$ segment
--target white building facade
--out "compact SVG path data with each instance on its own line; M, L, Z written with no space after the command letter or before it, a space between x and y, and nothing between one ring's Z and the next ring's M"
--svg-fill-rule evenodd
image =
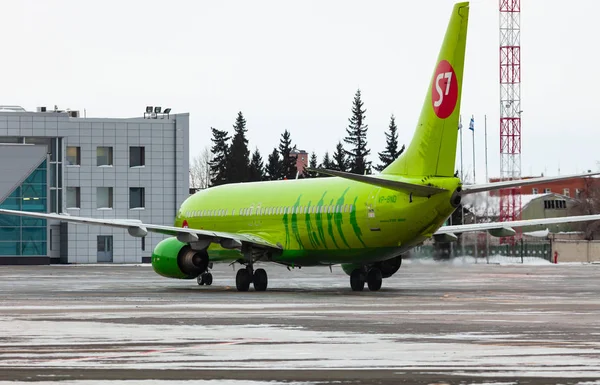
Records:
M81 118L75 111L44 111L41 107L37 113L17 109L0 110L0 161L4 164L20 164L15 168L0 167L0 177L5 176L5 183L0 184L0 208L64 213L68 215L108 219L134 219L149 223L172 225L178 208L189 194L189 114L149 114L139 118ZM95 263L134 263L149 262L154 246L165 236L152 233L143 238L133 238L124 230L97 226L77 225L59 221L44 221L32 223L10 216L0 216L0 264Z

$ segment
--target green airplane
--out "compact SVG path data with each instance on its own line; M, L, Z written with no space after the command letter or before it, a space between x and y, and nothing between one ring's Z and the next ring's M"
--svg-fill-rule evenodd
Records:
M211 285L211 264L236 262L244 266L236 274L236 286L239 291L248 291L252 283L256 291L265 291L269 282L264 268L254 269L255 262L271 262L295 267L340 265L349 276L352 290L361 291L367 285L372 292L380 289L384 278L392 277L401 266L403 254L430 237L442 242L457 239L455 234L468 231L488 231L495 236L509 236L516 233L512 228L531 225L600 220L600 215L595 215L451 226L443 226L465 195L499 189L597 174L589 174L516 180L480 185L463 185L460 179L454 176L469 7L466 1L454 6L412 140L406 151L378 175L359 175L329 170L314 170L334 177L231 184L206 189L191 196L182 204L176 215L174 226L153 225L131 220L108 220L52 214L4 210L0 213L122 228L135 237L143 237L150 231L170 235L156 246L152 256L152 266L157 273L168 278L196 279L199 284Z

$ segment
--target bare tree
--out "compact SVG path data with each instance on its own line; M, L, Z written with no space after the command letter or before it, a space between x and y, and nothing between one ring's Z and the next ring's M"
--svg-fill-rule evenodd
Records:
M600 214L600 190L598 184L598 179L588 177L584 179L584 186L583 191L580 191L579 196L576 196L576 201L569 210L569 215L583 215ZM573 223L572 226L574 230L583 232L585 240L591 240L600 238L600 221L596 221L592 222L585 222Z
M190 187L197 189L205 189L209 187L211 178L210 167L210 162L212 155L209 147L206 145L199 155L195 156L190 163Z

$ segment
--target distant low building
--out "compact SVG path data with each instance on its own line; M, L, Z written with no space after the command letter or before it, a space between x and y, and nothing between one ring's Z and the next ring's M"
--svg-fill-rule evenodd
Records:
M521 215L521 219L525 220L529 219L550 218L564 217L571 215L572 209L578 200L571 197L554 193L538 194L534 199L529 200L529 202L522 206ZM534 226L530 226L523 228L523 232L528 232L548 229L552 233L565 232L574 230L572 224L565 223L565 224L542 225Z
M292 150L290 154L291 157L295 157L296 159L296 168L301 176L304 172L305 167L308 167L309 158L308 153L304 150Z
M590 177L583 177L577 178L552 182L546 182L532 185L524 186L519 189L522 195L530 195L554 193L569 197L577 198L591 189L600 189L600 178ZM498 196L501 194L501 190L491 191L489 195ZM500 181L500 178L490 178L489 182L492 183ZM531 177L523 177L523 179L529 179L538 177L539 176Z

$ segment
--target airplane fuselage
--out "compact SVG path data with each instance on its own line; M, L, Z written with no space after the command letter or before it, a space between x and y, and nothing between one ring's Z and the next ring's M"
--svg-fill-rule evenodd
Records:
M182 205L175 220L175 226L255 235L281 246L284 251L271 255L273 261L304 266L324 264L377 262L399 255L423 241L442 225L455 208L451 202L452 195L461 182L456 178L430 178L426 182L449 191L428 197L411 196L407 193L334 177L323 178L244 183L219 186L201 191L188 198ZM239 250L225 249L213 243L208 250L211 261L223 261L240 259ZM414 183L424 183L419 180L397 177L398 180Z

